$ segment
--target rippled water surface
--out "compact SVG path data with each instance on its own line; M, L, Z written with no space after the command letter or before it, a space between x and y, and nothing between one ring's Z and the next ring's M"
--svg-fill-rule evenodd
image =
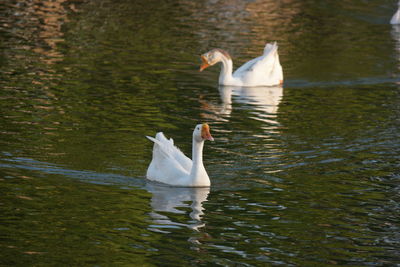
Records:
M400 264L400 29L387 24L397 7L394 0L361 1L353 0L318 1L314 0L192 1L32 0L0 2L0 88L0 174L0 266L158 266L162 265L183 266L325 266L338 265L361 266L395 266ZM212 181L211 188L173 188L145 182L145 173L151 158L152 144L144 137L162 131L190 157L192 129L199 122L208 122L215 141L205 143L204 163ZM199 73L199 55L215 47L226 49L231 53L235 67L260 54L265 42L277 41L285 79L283 87L238 88L217 86L219 65Z

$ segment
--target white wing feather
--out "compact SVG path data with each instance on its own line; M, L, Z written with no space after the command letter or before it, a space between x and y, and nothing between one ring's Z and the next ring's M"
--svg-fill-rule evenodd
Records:
M399 8L396 13L395 13L391 19L390 23L394 25L400 24L400 1L399 4Z
M167 146L161 141L151 137L147 137L154 142L152 160L148 168L146 176L150 180L171 184L171 181L175 181L180 179L180 177L184 177L188 175L188 173L176 160L168 150L168 144Z
M147 177L148 179L164 183L173 184L176 182L178 186L182 177L188 177L190 173L192 165L192 161L181 152L174 144L172 139L167 139L162 132L156 133L156 138L151 137L147 136L148 139L154 142L152 160L149 167L147 171Z
M277 51L278 47L275 41L273 44L268 43L265 47L263 55L249 61L240 67L234 72L233 76L239 75L243 75L240 73L255 71L253 70L265 69L267 74L268 69L269 69L274 66L275 60L275 52Z
M160 132L156 134L156 138L148 137L149 139L159 145L160 147L163 151L165 153L170 157L174 158L186 171L190 172L190 171L192 167L192 160L187 157L181 150L174 145L174 142L172 138L168 140L162 132Z
M283 79L282 70L279 60L279 56L277 52L279 46L275 43L270 44L266 44L263 55L251 60L243 65L239 68L233 73L233 77L240 79L243 83L247 85L258 84L268 85L271 81L271 77L275 77L274 78L271 85L276 83Z

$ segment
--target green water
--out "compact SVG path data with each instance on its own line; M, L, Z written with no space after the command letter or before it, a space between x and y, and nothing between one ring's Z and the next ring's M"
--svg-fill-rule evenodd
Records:
M382 0L370 1L350 0L332 1L301 0L278 1L131 1L91 0L21 1L10 0L0 3L0 114L0 266L7 266L378 266L397 266L400 262L400 74L400 28L390 26L388 22L396 9L396 1ZM192 129L198 122L208 122L215 141L205 143L204 162L213 185L208 189L173 188L147 183L144 175L151 160L152 144L144 137L162 131L190 157ZM199 55L215 47L226 49L231 53L235 67L260 54L266 41L277 41L285 79L283 87L251 88L218 87L218 65L199 73Z

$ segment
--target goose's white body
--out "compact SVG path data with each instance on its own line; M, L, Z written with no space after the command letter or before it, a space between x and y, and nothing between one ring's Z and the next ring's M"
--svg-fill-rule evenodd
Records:
M147 179L174 186L189 187L206 187L210 186L210 180L203 164L203 152L204 140L198 132L200 126L200 132L202 125L198 124L193 133L192 155L193 160L190 159L181 152L174 144L173 139L167 139L162 132L157 133L155 138L147 136L150 140L154 142L152 160L148 168L146 175ZM210 134L208 140L213 140Z
M209 66L216 64L217 62L221 62L222 64L219 80L219 85L234 86L269 86L278 85L283 83L283 73L278 54L278 45L275 43L268 43L265 47L262 55L245 63L232 74L233 66L232 59L226 51L219 49L212 50L202 55L203 64L200 70L202 70Z
M396 13L395 13L391 19L390 23L394 25L395 24L400 24L400 0L398 3L398 9Z

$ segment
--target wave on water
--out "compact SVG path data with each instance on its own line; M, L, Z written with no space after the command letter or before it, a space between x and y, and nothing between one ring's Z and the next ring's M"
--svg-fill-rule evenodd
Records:
M116 174L106 173L100 173L92 171L84 170L75 170L64 168L55 164L44 162L38 161L30 158L18 157L12 157L12 155L8 153L2 153L7 157L0 160L0 168L25 169L23 170L37 171L48 174L55 174L62 175L68 177L95 184L110 185L121 185L128 186L143 187L145 183L144 183L143 179L140 179L133 177Z

